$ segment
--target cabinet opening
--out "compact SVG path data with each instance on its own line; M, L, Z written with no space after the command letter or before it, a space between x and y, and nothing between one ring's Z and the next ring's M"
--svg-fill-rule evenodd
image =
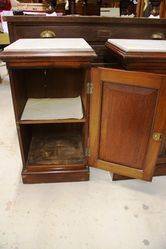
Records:
M84 135L83 137L84 131L84 125L80 124L48 124L42 125L38 124L36 125L25 125L22 127L26 127L27 131L29 134L29 147L26 160L26 168L33 171L39 169L45 170L49 168L50 169L62 170L66 169L66 170L78 168L76 169L82 169L85 164L85 156Z
M87 106L87 98L86 89L87 75L86 70L82 68L77 69L69 68L53 68L49 69L48 68L44 69L18 69L12 70L12 78L15 79L13 83L15 88L19 90L16 93L16 97L15 99L17 107L17 119L21 124L46 123L63 122L61 123L74 122L85 122L86 118Z
M81 98L79 95L78 97L72 98L29 98L27 101L21 117L21 119L22 123L26 123L37 120L43 121L59 121L64 120L74 122L78 119L78 121L83 119L83 111Z

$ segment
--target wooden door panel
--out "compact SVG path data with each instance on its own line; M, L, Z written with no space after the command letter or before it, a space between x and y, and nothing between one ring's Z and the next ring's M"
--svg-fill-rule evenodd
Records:
M163 133L165 125L166 115L166 87L165 83L166 79L163 75L157 75L148 73L136 72L132 72L120 70L115 70L103 68L93 68L92 73L93 93L91 97L90 120L90 150L91 154L89 158L89 164L92 166L111 171L111 172L131 177L147 180L152 180L153 173L161 142L160 140L156 141L153 138L153 133L158 132Z
M99 157L103 160L115 163L122 164L126 166L142 169L142 166L145 158L146 150L151 130L156 101L157 93L156 89L141 88L136 86L118 85L110 83L104 83L103 86L102 102L101 119L100 142L99 149Z

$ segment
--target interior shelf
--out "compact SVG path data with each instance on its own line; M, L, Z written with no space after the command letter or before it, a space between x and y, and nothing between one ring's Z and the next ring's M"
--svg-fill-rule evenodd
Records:
M72 119L58 119L42 120L21 120L20 119L19 124L27 125L25 124L49 124L53 123L51 124L60 123L84 123L86 122L86 118L78 119L74 119L74 118Z
M29 150L27 163L27 167L47 166L61 168L67 168L65 169L71 168L72 165L76 167L83 166L85 163L85 159L83 147L81 134L77 131L61 131L57 132L48 130L47 131L39 132L40 133L36 132L32 135L32 137Z
M81 98L79 95L78 97L72 98L29 98L26 103L21 118L22 119L18 122L21 124L32 124L38 123L36 124L45 123L80 123L85 122L85 118L83 116L83 110L82 105Z

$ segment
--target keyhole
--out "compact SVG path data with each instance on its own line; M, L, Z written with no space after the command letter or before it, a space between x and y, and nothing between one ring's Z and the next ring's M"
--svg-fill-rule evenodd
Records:
M47 80L47 70L45 68L44 73L44 86L46 89L47 86L47 82L46 84Z
M47 75L48 77L47 73L47 69L45 69L44 72L44 80L43 84L44 92L44 97L47 97L47 86L48 88L47 83Z

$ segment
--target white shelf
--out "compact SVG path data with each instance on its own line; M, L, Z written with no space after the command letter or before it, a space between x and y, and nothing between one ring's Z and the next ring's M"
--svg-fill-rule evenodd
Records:
M81 120L83 117L83 112L81 98L79 95L78 97L72 98L30 98L28 99L23 112L22 114L21 121L30 120L56 120L73 119L77 119Z

